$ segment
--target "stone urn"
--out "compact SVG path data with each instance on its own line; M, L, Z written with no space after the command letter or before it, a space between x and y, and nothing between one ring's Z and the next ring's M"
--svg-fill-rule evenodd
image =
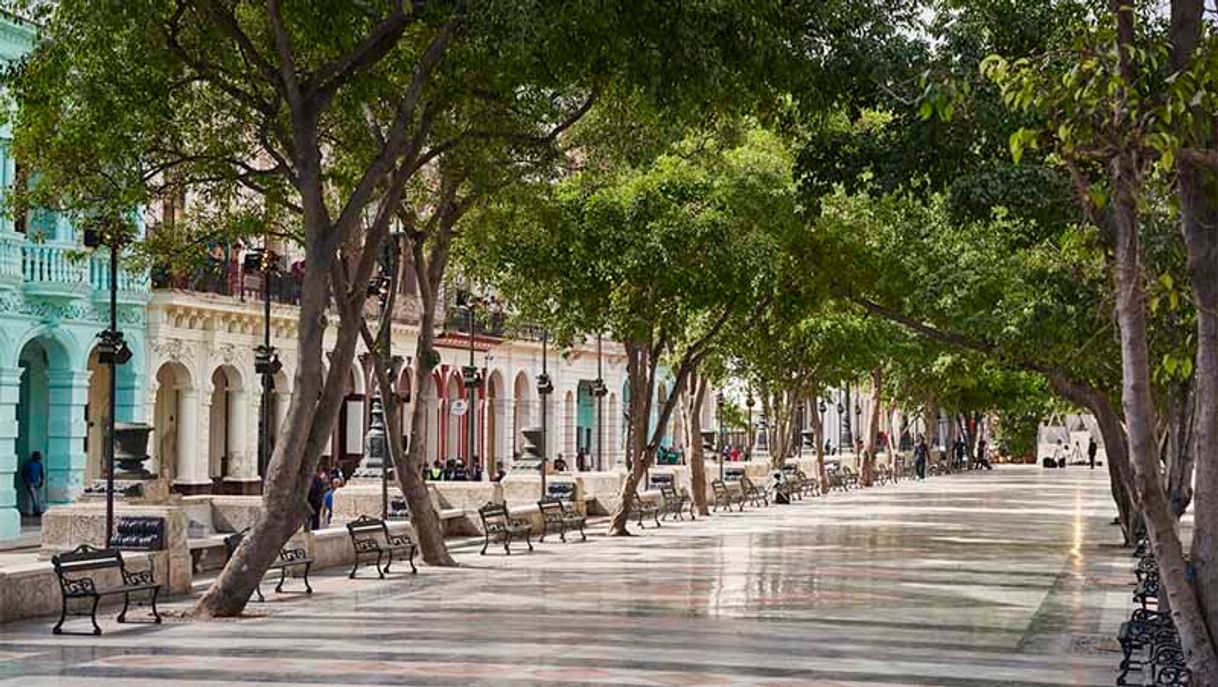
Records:
M147 453L149 436L153 429L151 425L140 423L115 423L115 461L118 466L114 476L119 479L148 479L155 477L146 468L144 464L151 456Z

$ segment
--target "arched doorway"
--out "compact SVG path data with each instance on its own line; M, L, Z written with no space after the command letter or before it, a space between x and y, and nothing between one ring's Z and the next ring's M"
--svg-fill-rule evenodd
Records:
M224 480L240 476L241 463L246 456L246 412L243 380L237 369L230 365L223 365L214 369L211 378L212 389L209 403L208 474L213 483L213 488L218 491L224 488Z
M402 446L404 450L409 450L409 440L412 424L413 401L412 394L413 369L406 367L401 370L396 383L397 405L400 421L400 430L402 434Z
M503 462L506 466L506 448L505 405L507 401L504 397L504 381L501 373L497 370L491 374L487 384L486 391L487 395L483 415L485 419L484 441L486 457L484 468L487 474L493 473L499 463Z
M592 382L587 380L581 380L577 388L576 432L577 452L582 451L585 456L589 458L587 469L597 469L596 461L600 461L600 456L595 456L596 448L596 398L593 394Z
M190 441L198 422L196 395L188 369L179 363L167 361L156 372L156 392L154 401L153 420L154 434L151 449L158 474L175 484L180 481L187 482L192 475L189 463L194 448Z
M465 437L462 431L464 424L463 420L469 416L468 409L466 414L460 418L451 414L451 410L453 401L464 398L460 375L454 372L447 377L444 411L446 415L442 419L445 429L444 459L456 458L468 460L468 456Z
M354 367L349 370L344 382L343 398L336 427L332 436L331 454L333 458L333 464L338 466L346 478L357 468L362 457L364 432L364 410L365 400L362 371Z
M16 452L18 461L18 477L35 452L41 456L45 471L44 487L39 496L43 505L71 502L82 488L86 458L85 432L78 428L71 418L81 418L87 404L78 400L82 395L87 399L87 378L84 372L73 371L69 349L51 336L41 336L26 342L19 354L20 382L18 395ZM18 508L27 514L32 509L25 488L18 488Z
M416 402L424 405L422 413L425 420L424 425L421 429L422 453L429 465L441 459L440 446L440 404L435 374L427 374L424 385Z
M105 448L104 441L110 404L110 367L100 362L97 346L88 355L86 366L88 378L87 400L85 409L86 431L84 446L86 456L84 476L86 483L103 478L106 472L103 465ZM117 422L129 422L133 420L134 410L134 389L137 385L136 370L141 369L142 360L133 358L126 363L116 367L116 392L115 413ZM153 447L149 446L149 454L155 454Z
M569 389L563 396L563 414L562 418L563 438L560 450L568 466L574 466L577 440L576 433L576 410L575 393Z
M513 433L511 450L513 459L523 451L524 441L523 431L536 422L535 418L537 409L535 404L534 389L525 371L519 371L514 382L513 395L514 402L513 413Z
M619 402L617 394L609 393L605 418L607 426L604 431L606 446L606 458L602 463L601 469L608 469L620 462L619 449L620 433L614 429L617 425L620 414Z

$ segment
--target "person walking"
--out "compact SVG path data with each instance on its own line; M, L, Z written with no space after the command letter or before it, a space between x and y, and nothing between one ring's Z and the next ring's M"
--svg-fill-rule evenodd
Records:
M31 455L29 460L22 469L22 481L29 500L30 516L41 517L43 510L42 490L45 480L45 471L42 461L42 454L35 450Z
M929 452L928 446L924 437L920 435L918 443L915 447L914 451L915 457L915 472L918 479L924 480L926 476L926 471Z
M323 527L327 527L331 524L333 517L334 497L335 493L343 484L342 478L332 478L330 482L330 486L323 496L323 502L320 522Z
M1087 452L1090 468L1090 469L1094 470L1096 466L1096 458L1098 450L1098 445L1094 437L1090 437Z
M988 444L984 438L978 440L977 446L976 469L980 469L983 468L992 471L993 467L988 458Z
M310 520L310 530L315 530L320 528L325 496L329 482L329 476L327 470L323 467L317 471L311 483L307 496L307 501L311 511Z

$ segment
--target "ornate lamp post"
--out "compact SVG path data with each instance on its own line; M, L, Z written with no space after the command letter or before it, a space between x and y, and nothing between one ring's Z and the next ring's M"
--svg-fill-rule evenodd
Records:
M755 400L750 389L748 389L745 403L748 415L748 439L746 456L746 460L751 460L754 447L755 438L756 434L753 423L753 409L755 404Z
M475 455L476 433L476 393L481 384L480 374L475 362L475 314L476 300L471 292L465 295L465 307L467 314L467 320L469 340L468 355L468 363L463 369L463 376L464 384L467 390L467 453L468 469L473 469L474 463L479 457Z
M839 451L842 446L849 445L853 451L854 444L851 420L849 413L850 404L850 386L847 382L844 393L844 404L839 404L839 410L842 427L842 436L839 441Z
M541 426L542 430L541 443L541 498L546 496L546 471L548 463L548 397L553 391L553 384L548 374L547 359L548 332L543 329L542 338L542 371L537 378L537 389L541 403Z
M109 248L109 327L99 334L98 359L100 363L107 366L109 375L108 411L105 426L104 458L106 467L106 547L114 536L114 494L115 446L116 378L117 366L128 363L133 355L125 341L122 333L117 327L117 301L118 255L122 241L119 226L111 226L112 233L106 237L94 230L85 230L84 240L86 247L97 247L107 241Z
M603 431L604 427L603 418L603 402L608 390L603 378L602 343L602 335L598 332L597 337L597 377L593 382L591 391L597 403L597 451L596 464L598 472L603 470Z
M855 423L856 430L862 430L862 422L861 417L862 413L862 409L856 398L854 409L856 420L856 425Z
M725 401L723 392L721 391L716 393L716 402L717 422L719 433L719 439L717 451L719 462L719 480L723 481L725 468L724 464L725 460L724 452L725 442L725 429L723 425L723 410Z
M842 442L842 427L845 422L844 418L845 408L841 399L841 393L839 390L839 399L836 405L835 409L838 416L837 423L837 439L838 437L837 449L839 453L841 452Z
M818 438L818 442L824 439L825 418L827 407L826 400L822 396L819 400L818 408L820 415L820 435ZM816 450L823 450L819 445Z
M255 372L261 377L261 395L259 411L258 440L258 475L264 485L273 446L270 438L272 423L270 397L274 390L274 377L282 368L277 351L270 343L271 327L270 281L276 270L274 264L274 254L264 242L264 247L253 249L244 258L244 270L251 272L260 272L262 276L263 322L263 341L255 347Z
M804 400L799 400L797 407L797 431L796 435L797 441L797 458L802 459L802 454L803 434L805 423L805 415L806 404Z

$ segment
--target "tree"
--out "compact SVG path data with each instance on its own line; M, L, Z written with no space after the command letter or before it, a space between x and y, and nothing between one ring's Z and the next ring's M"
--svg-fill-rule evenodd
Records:
M466 198L460 148L499 150L554 128L597 88L614 85L643 99L681 99L709 84L747 94L766 82L734 66L769 61L780 71L787 62L778 7L728 3L690 3L675 11L665 3L542 2L533 4L440 2L321 3L190 0L147 0L102 6L81 0L29 6L43 24L41 43L9 80L17 104L14 151L37 175L39 198L77 218L121 218L163 196L189 192L220 214L288 213L295 219L305 255L295 392L266 474L263 514L214 585L195 607L199 616L238 615L275 554L304 518L306 488L337 416L343 379L364 326L365 287L391 223L404 220L403 207L425 207L432 189L442 199L453 188L448 210ZM398 458L394 464L415 516L425 554L432 562L447 563L437 524L408 463ZM327 369L322 346L329 313L338 317L337 340ZM433 251L426 271L443 273L441 256Z
M780 260L781 232L798 229L789 160L781 141L763 130L746 129L736 138L724 138L721 132L686 139L645 167L575 175L558 185L551 204L524 215L506 208L486 216L477 242L486 248L476 269L524 316L550 324L560 338L601 330L622 343L626 350L629 385L630 444L627 449L631 469L623 485L622 504L609 529L614 534L625 534L629 501L653 459L682 392L688 393L690 376L714 350L720 333L750 319L772 284L772 266ZM664 364L672 370L673 384L666 397L656 398L657 379ZM654 408L657 421L649 427Z
M1136 491L1193 679L1203 683L1218 681L1218 502L1214 437L1218 436L1218 385L1213 374L1218 368L1218 318L1214 317L1215 293L1215 202L1210 191L1215 169L1206 162L1214 149L1212 67L1215 44L1202 22L1203 3L1175 1L1165 35L1155 17L1142 14L1135 6L1114 0L1107 13L1079 25L1067 61L1056 55L1016 62L996 57L986 63L986 73L1002 86L1008 104L1041 117L1039 125L1019 132L1011 138L1015 155L1030 146L1050 147L1070 174L1080 208L1105 245L1120 333L1122 370L1122 406L1135 475ZM1160 476L1151 347L1153 339L1148 301L1145 209L1156 207L1156 182L1174 184L1197 309L1197 422L1195 438L1198 455L1192 556L1186 561L1168 492Z

